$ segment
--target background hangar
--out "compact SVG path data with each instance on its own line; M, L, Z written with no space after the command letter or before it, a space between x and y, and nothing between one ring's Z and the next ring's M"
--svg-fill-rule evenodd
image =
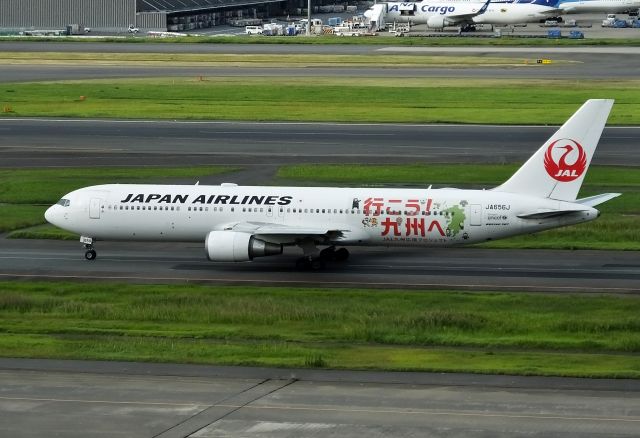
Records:
M73 23L94 30L109 32L125 32L130 25L146 30L173 31L180 32L213 27L217 25L230 24L244 25L243 20L290 14L300 15L307 4L307 0L0 0L0 28L9 30L38 29L60 29ZM313 4L321 4L317 0Z

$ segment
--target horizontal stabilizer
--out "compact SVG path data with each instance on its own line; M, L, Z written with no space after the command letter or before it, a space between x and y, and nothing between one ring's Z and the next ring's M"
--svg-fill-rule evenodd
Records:
M539 210L532 212L524 213L516 216L523 219L542 219L560 216L569 214L573 213L577 213L587 211L589 210L585 208L586 209L559 209Z
M576 200L575 202L586 206L593 207L608 201L621 195L620 193L606 193L589 197Z

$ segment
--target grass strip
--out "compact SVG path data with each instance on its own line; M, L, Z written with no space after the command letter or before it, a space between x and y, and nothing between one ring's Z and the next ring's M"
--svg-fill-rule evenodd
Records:
M42 83L0 83L0 116L100 117L176 119L323 121L437 123L555 124L565 120L586 100L592 98L612 98L617 99L608 123L621 125L640 124L640 81L556 80L520 80L468 79L461 83L450 79L418 78L399 81L394 78L297 78L293 75L287 78L249 78L207 77L166 79L81 81Z
M100 283L32 282L9 282L0 283L0 355L15 357L36 357L254 365L499 373L603 377L640 377L640 324L636 317L640 308L640 298L632 296L603 296L405 291L395 290L276 288L208 286L135 285Z
M0 233L38 225L45 223L44 213L49 206L53 204L65 194L81 187L106 183L169 183L178 179L182 180L186 179L196 181L205 177L237 170L237 168L221 166L198 166L194 167L109 167L27 169L0 169L0 207L3 213L0 217ZM73 236L54 227L38 228L22 234L16 233L11 237L33 237L48 238L55 237L69 238Z

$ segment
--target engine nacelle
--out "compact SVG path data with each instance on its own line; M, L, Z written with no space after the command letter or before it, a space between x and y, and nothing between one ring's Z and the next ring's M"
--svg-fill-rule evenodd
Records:
M208 259L212 261L237 262L251 260L256 257L282 254L283 248L281 244L274 244L257 238L249 233L230 231L212 231L207 234L205 241L205 249Z
M443 29L447 23L447 21L445 17L441 16L432 16L428 18L427 22L427 26L432 29Z

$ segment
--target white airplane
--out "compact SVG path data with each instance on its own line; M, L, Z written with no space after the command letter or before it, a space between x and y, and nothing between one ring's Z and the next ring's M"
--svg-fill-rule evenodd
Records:
M441 29L447 26L453 26L472 22L472 18L484 12L488 6L491 0L485 2L453 1L445 1L437 3L415 2L402 3L398 2L379 3L373 6L362 14L372 23L376 23L376 28L384 28L384 22L408 23L413 24L427 24L428 28Z
M557 15L561 12L557 7L558 0L541 0L518 3L494 2L490 0L486 2L463 0L445 0L438 3L418 2L403 3L397 2L380 3L365 11L364 15L379 27L382 20L389 22L417 24L425 24L432 29L441 29L447 26L455 26L467 24L480 24L505 25L535 22Z
M510 25L537 22L556 16L562 13L558 5L558 0L522 0L512 3L502 3L490 2L487 9L483 14L473 17L473 23L478 24L503 25Z
M430 186L411 189L377 188L279 187L242 186L223 184L219 186L114 184L92 186L72 191L45 212L45 218L54 225L81 235L80 241L86 246L85 258L92 261L96 257L95 242L101 240L202 242L209 260L219 262L241 262L264 256L281 254L284 246L299 246L305 255L297 261L299 267L321 268L326 260L345 260L349 254L345 246L449 246L482 242L591 221L600 215L594 207L619 195L611 193L576 199L613 104L613 100L589 100L505 183L491 190L434 189Z
M640 7L640 0L561 0L558 6L562 11L564 13L569 14L592 13L621 13L631 11L637 11Z

